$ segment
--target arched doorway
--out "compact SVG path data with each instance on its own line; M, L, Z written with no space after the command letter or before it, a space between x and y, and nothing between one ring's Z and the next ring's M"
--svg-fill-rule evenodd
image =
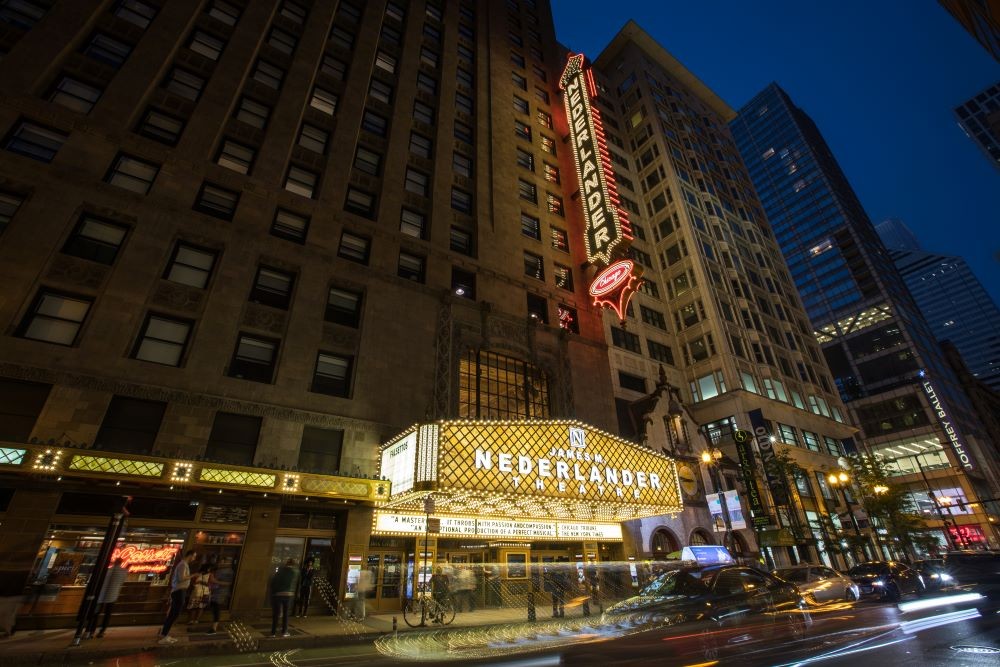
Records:
M681 549L681 547L675 535L670 529L661 526L654 530L650 538L650 549L653 559L657 560L666 559L668 555Z
M714 542L710 534L703 529L697 527L691 534L689 541L689 545L712 545Z
M749 557L749 547L744 537L735 531L732 534L731 545L732 555L737 558L745 557Z

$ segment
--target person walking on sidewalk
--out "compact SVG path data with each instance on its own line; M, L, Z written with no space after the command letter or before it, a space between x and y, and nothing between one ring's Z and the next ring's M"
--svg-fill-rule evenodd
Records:
M191 580L190 591L188 598L188 625L196 625L199 621L204 609L209 605L211 595L210 594L209 579L210 565L206 563L201 566L197 574L193 575Z
M305 565L300 578L298 593L295 604L295 616L305 618L307 615L310 602L313 584L316 572L313 561L309 560Z
M279 616L281 616L282 630L282 637L290 636L288 629L289 608L294 599L298 587L299 571L295 566L295 559L289 558L284 565L274 575L271 580L271 593L272 615L271 637L277 636L277 631Z
M374 588L374 578L371 570L367 569L363 569L359 572L355 592L355 607L354 614L357 620L363 621L366 616L366 600L370 593Z
M213 617L213 622L210 630L207 634L213 635L217 633L220 619L220 613L221 609L228 606L235 574L232 559L227 557L222 560L221 565L212 567L209 582L211 593L210 605Z
M456 574L455 589L455 605L457 611L475 611L476 604L474 591L476 584L476 578L474 573L470 567L466 566L460 568Z
M88 638L93 637L101 611L104 615L100 630L95 636L102 639L109 624L113 608L119 597L122 586L129 571L123 565L121 558L116 558L106 574L94 613L90 620L87 634Z
M173 624L179 616L185 605L185 600L191 581L190 564L196 560L197 552L193 549L189 549L175 566L171 576L171 592L169 609L164 623L161 629L159 644L174 644L177 640L169 634Z

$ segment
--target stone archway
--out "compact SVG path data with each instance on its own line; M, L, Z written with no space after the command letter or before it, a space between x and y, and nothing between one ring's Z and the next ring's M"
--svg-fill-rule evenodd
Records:
M681 549L679 541L673 531L666 527L660 526L654 530L650 537L650 549L651 555L654 560L666 559L668 555Z
M732 537L731 543L732 553L733 557L748 557L750 554L749 546L745 538L737 532L733 531L731 535Z
M696 528L691 533L689 540L689 545L713 545L715 542L710 534L702 528Z

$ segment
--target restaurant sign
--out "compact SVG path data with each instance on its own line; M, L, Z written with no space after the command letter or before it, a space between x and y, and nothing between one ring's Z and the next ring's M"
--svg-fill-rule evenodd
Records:
M168 570L181 547L171 545L156 547L139 547L135 545L125 544L114 549L111 558L111 562L120 559L122 567L130 573L162 573Z
M571 522L539 520L533 521L461 516L441 516L430 519L440 521L439 535L457 537L480 537L567 540L577 540L588 539L608 541L622 541L621 525L616 523ZM424 533L427 526L427 515L376 511L372 534L389 535L419 535Z

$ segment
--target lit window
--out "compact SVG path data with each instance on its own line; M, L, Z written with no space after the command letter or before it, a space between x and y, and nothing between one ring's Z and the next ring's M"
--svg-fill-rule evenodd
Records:
M543 174L546 181L558 184L560 183L560 175L559 168L544 161L543 166Z
M63 253L109 265L113 263L128 231L127 227L86 214L84 214L71 235L62 249Z
M373 78L370 83L369 91L369 95L371 98L386 104L391 104L393 90L392 86L378 79Z
M554 266L554 271L555 285L560 288L573 292L573 278L571 268L556 263Z
M328 395L349 398L351 393L351 377L353 362L353 357L334 354L330 353L320 352L318 356L312 384L311 391Z
M519 179L518 185L519 197L524 200L528 201L532 203L537 203L537 186L531 183Z
M322 155L325 154L325 149L329 136L328 132L305 122L302 126L298 141L299 146Z
M171 146L177 143L185 123L180 119L174 117L150 107L146 112L137 128L139 134Z
M397 272L399 277L421 283L425 282L425 258L401 251L399 257Z
M413 169L407 168L405 175L405 179L404 186L407 191L425 197L427 197L429 180L427 175Z
M313 198L318 182L318 174L292 165L289 169L284 186L287 191L309 198Z
M462 254L471 256L473 247L472 244L472 237L471 233L458 227L452 226L450 230L450 249L454 251Z
M164 279L199 289L205 288L210 278L217 254L213 251L182 243L178 243L164 275Z
M338 256L356 262L367 265L369 260L370 246L370 239L347 232L343 232L338 252Z
M374 151L368 149L362 146L358 146L354 162L354 167L360 171L374 176L378 176L380 171L381 155Z
M254 149L236 142L229 139L224 139L218 155L217 162L220 166L227 168L242 174L247 174L251 167L255 153Z
M361 314L362 293L338 287L330 287L325 314L326 321L354 328L359 326Z
M548 192L546 194L546 204L549 212L560 216L564 216L564 204L562 198L552 193Z
M164 82L164 88L168 91L186 99L193 101L197 101L205 85L205 79L186 70L174 68Z
M404 208L401 213L400 231L404 234L419 239L423 239L425 234L426 218L423 214Z
M258 60L251 77L254 80L266 86L276 90L280 88L284 75L284 71L279 67L262 60Z
M305 216L299 215L283 209L277 209L275 217L271 227L271 234L275 236L300 243L304 243L306 236L309 223L309 218Z
M554 140L544 135L540 135L540 146L543 151L552 155L556 155L556 145Z
M159 171L158 165L123 154L119 154L112 166L105 180L111 184L139 194L147 194Z
M278 345L277 340L242 334L238 340L234 355L230 365L228 375L237 378L266 383L272 382L276 364Z
M453 169L456 174L468 178L472 177L473 166L472 159L458 152L453 152Z
M197 53L213 61L218 60L225 46L225 42L202 31L196 30L188 44L188 48Z
M375 66L391 74L394 74L397 66L397 61L395 57L383 51L378 51L375 62Z
M556 250L563 252L569 252L568 241L568 235L566 231L552 226L550 229L551 247Z
M49 100L75 111L86 114L92 109L102 94L101 89L82 82L69 76L62 76L56 84Z
M417 133L413 132L410 137L409 151L415 155L424 158L430 158L431 154L431 140Z
M521 215L521 231L523 235L540 241L541 236L540 229L540 223L538 218L522 212Z
M344 208L350 212L367 218L374 219L375 209L375 195L360 190L349 186Z
M235 212L239 199L239 193L206 182L204 183L193 208L206 214L226 220L231 220Z
M260 129L265 129L270 113L270 108L265 105L245 97L241 97L239 106L235 115L236 119L253 127Z
M150 314L147 318L136 344L133 354L133 358L175 367L180 366L190 334L192 326L191 322L158 315Z
M19 337L70 346L76 342L79 332L92 304L92 299L85 297L79 297L43 289L39 293L19 329Z
M310 102L311 107L331 116L335 113L338 101L337 95L329 91L316 87L313 90Z
M287 309L290 303L292 290L295 278L294 274L265 266L259 266L254 284L249 297L250 302L257 303L280 309Z
M524 275L543 281L545 280L543 258L532 253L524 252L523 256L524 260Z

